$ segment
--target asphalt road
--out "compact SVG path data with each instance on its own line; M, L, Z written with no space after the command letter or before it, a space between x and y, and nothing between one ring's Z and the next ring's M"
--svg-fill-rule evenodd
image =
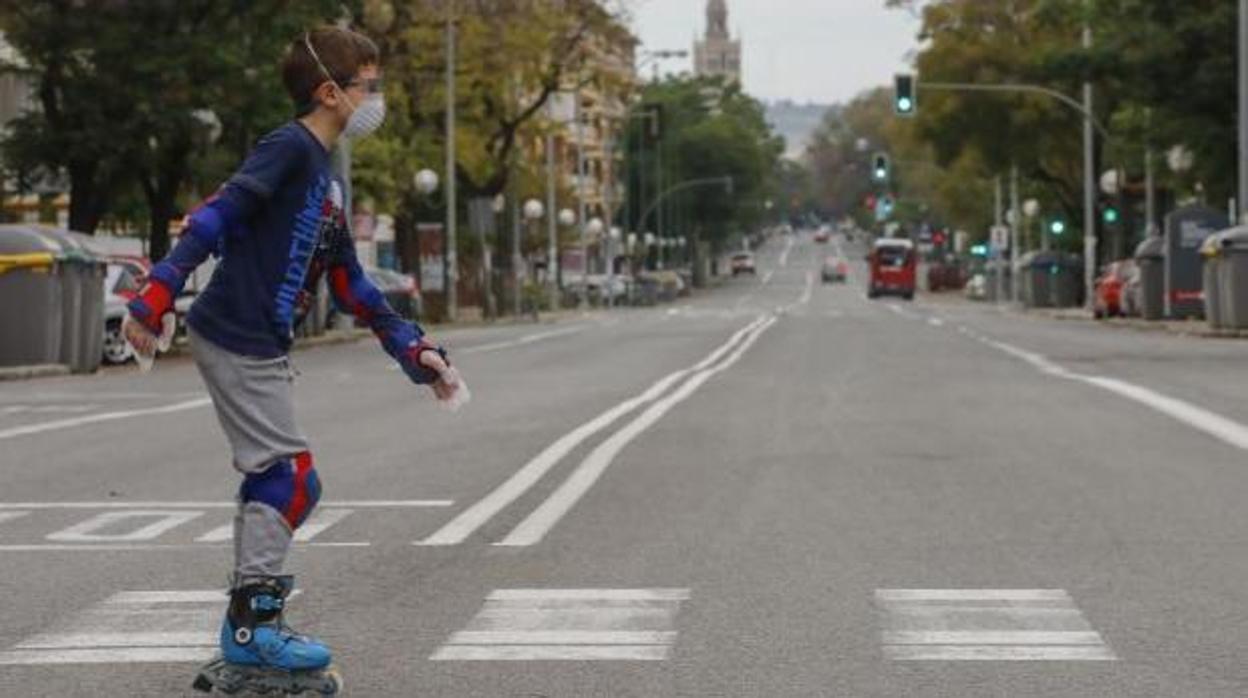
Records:
M371 340L297 352L299 419L312 439L326 498L289 561L302 592L290 605L289 621L331 644L352 696L532 697L791 696L1236 696L1248 695L1248 381L1248 345L1033 318L950 300L865 300L860 268L846 285L820 285L817 266L829 248L804 238L772 240L759 255L759 273L674 305L591 314L552 324L456 330L442 337L472 388L474 401L461 413L440 412L429 394L408 384ZM132 372L0 384L0 696L185 696L196 665L211 654L230 560L225 538L236 477L192 363L170 359L146 377Z

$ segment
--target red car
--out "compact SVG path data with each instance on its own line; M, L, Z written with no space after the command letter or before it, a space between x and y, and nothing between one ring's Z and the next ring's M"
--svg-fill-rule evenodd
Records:
M915 294L917 269L917 260L916 251L912 242L906 239L885 238L877 240L868 258L870 269L870 280L868 290L868 298L875 298L885 294L897 295L907 300L912 300Z
M1136 273L1135 260L1127 259L1113 262L1104 267L1100 276L1096 279L1094 289L1094 315L1098 318L1120 316L1124 314L1124 307L1123 303L1125 286Z

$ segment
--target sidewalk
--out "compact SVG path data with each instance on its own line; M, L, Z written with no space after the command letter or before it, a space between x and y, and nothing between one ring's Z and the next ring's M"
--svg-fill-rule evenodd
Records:
M1105 327L1120 329L1128 329L1143 332L1161 332L1180 336L1229 339L1248 339L1248 330L1220 330L1211 328L1204 320L1170 320L1150 321L1135 317L1121 317L1096 319L1089 310L1082 308L1027 308L1011 303L996 305L987 302L970 300L960 293L923 293L920 297L929 302L947 305L976 306L988 309L994 308L1028 318L1076 322L1095 323Z

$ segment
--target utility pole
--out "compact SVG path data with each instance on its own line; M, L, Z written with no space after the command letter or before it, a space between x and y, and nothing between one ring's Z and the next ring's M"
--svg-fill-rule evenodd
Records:
M1248 221L1244 211L1248 211L1248 0L1240 0L1239 23L1239 170L1238 180L1239 222Z
M1017 165L1013 165L1011 169L1010 198L1010 250L1011 292L1011 301L1017 303L1019 299L1019 276L1016 269L1020 247L1020 229L1021 215L1019 199L1019 171Z
M453 2L448 2L448 9L446 21L447 53L446 85L447 89L446 130L446 200L447 204L446 257L446 287L447 319L454 323L457 319L458 296L457 291L458 274L457 253L457 226L455 130L456 117L455 112L455 77L456 35L453 13Z
M558 292L556 271L558 262L557 227L557 216L555 196L555 170L554 137L553 133L547 133L545 141L546 159L547 241L547 283L550 306L552 311L558 310Z
M996 288L996 302L1000 303L1005 295L1005 284L1004 255L998 245L998 239L997 230L1002 226L1003 218L1003 195L1001 178L998 174L994 179L994 230L991 238L993 255L997 261Z
M575 102L574 111L577 127L577 194L579 214L580 245L582 269L581 278L581 290L579 306L583 311L588 305L588 266L587 233L586 228L588 215L585 197L585 186L586 164L584 139L585 135L582 111L580 86L574 93Z
M1151 237L1157 235L1158 227L1156 223L1156 188L1154 166L1154 152L1151 143L1146 147L1145 156L1146 202L1146 236Z
M1085 113L1084 134L1084 255L1085 307L1092 308L1097 264L1097 243L1095 205L1096 178L1094 156L1094 128L1092 119L1093 109L1093 88L1090 80L1083 83L1083 106ZM1093 42L1092 29L1085 18L1082 43L1085 50L1090 50ZM1085 1L1085 8L1089 5Z

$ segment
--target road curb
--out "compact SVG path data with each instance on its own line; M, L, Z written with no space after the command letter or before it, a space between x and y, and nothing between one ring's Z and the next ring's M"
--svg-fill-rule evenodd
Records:
M65 376L70 374L70 368L62 364L43 364L39 365L8 367L0 368L0 382L23 380L36 378Z

